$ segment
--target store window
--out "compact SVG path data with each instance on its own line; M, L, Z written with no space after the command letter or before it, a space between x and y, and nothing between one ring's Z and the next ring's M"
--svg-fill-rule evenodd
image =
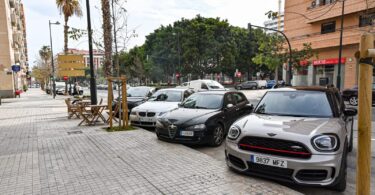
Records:
M321 25L321 34L332 33L330 32L335 32L336 28L336 22L334 21L330 22L324 23Z
M335 70L334 65L326 65L322 66L316 66L315 69L315 80L318 85L324 86L334 84L334 76Z

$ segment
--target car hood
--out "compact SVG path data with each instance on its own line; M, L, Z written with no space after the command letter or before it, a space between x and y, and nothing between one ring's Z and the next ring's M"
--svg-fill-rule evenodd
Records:
M133 103L143 101L147 98L144 97L127 97L127 102L129 103Z
M221 110L205 109L195 109L179 108L167 113L161 117L160 118L161 121L168 121L168 122L173 124L186 126L205 123L207 119L214 115L219 113L220 111Z
M148 101L134 108L133 111L140 111L155 112L159 113L160 112L166 112L176 108L178 108L178 104L181 102L166 102Z
M273 116L256 114L252 114L236 122L236 126L237 125L245 132L255 136L260 136L264 137L268 133L283 134L286 138L289 136L312 136L324 133L332 133L339 134L341 127L340 120L337 118L314 118L300 117L278 116Z

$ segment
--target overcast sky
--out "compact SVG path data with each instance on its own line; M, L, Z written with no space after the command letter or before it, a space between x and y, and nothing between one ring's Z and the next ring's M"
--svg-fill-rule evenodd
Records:
M136 33L139 37L133 38L129 41L128 48L143 44L146 36L162 25L167 25L182 18L193 18L198 14L205 17L219 17L223 19L228 19L229 23L235 26L246 27L248 22L259 25L263 25L263 21L267 20L265 13L270 10L278 10L278 0L263 0L259 1L253 0L127 0L126 7L128 14L128 29L136 29ZM27 39L29 51L29 64L33 65L38 52L42 45L49 45L49 35L48 20L55 21L64 22L55 4L55 0L23 0L25 9L27 29ZM100 0L90 0L91 14L93 30L101 30ZM63 25L52 27L53 43L54 54L63 50ZM87 29L86 14L86 0L81 0L83 14L83 18L72 17L69 22L69 26L82 29ZM69 48L74 48L87 49L88 45L87 38L83 38L78 41L69 40Z

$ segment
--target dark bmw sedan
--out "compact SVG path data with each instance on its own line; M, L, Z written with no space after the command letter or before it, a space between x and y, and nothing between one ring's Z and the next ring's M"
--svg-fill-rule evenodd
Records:
M131 87L127 92L127 101L129 113L130 113L133 108L142 104L150 97L152 96L152 94L156 92L156 88L154 87L141 86L137 87ZM117 98L113 103L112 107L114 111L115 109L115 108L118 103L119 100L120 102L122 98ZM117 112L116 117L118 117L118 113Z
M179 108L173 110L159 117L156 123L156 133L159 139L174 142L189 144L209 144L213 146L220 146L222 143L226 135L231 124L241 117L250 113L251 113L253 107L248 101L242 92L224 91L211 91L209 92L201 92L192 95L179 105Z

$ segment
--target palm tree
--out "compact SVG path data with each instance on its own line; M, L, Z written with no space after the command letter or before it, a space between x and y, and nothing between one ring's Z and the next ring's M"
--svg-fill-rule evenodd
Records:
M64 26L64 52L67 53L68 51L68 32L69 28L68 23L69 18L74 15L80 17L82 16L82 11L81 6L78 0L56 0L56 2L57 6L60 11L60 14L63 14L65 23Z
M105 57L104 61L105 73L106 77L111 76L112 60L112 30L111 15L110 4L109 0L101 0L102 7L103 23L103 29L104 43Z

